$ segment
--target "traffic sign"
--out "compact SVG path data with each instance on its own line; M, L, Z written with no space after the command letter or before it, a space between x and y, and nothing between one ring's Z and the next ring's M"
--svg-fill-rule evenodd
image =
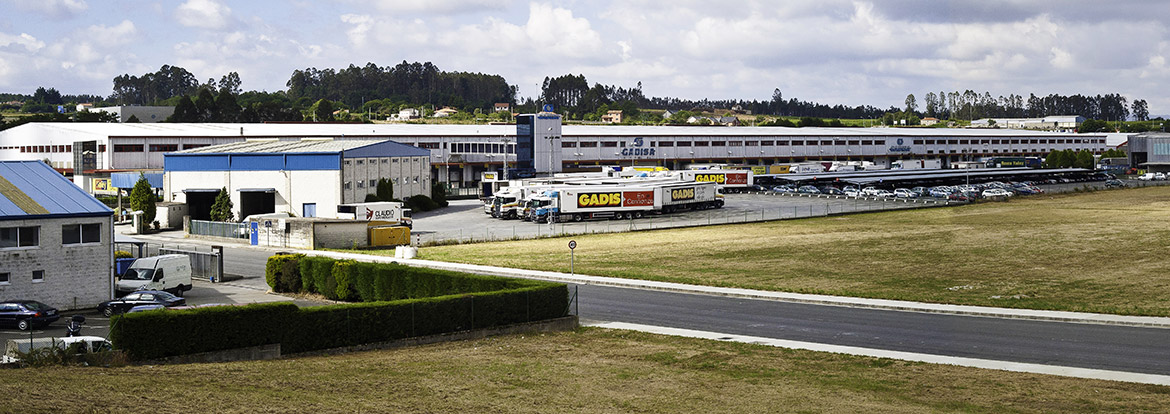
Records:
M575 249L577 245L576 241L574 240L570 240L572 241L569 241L568 245L570 249Z

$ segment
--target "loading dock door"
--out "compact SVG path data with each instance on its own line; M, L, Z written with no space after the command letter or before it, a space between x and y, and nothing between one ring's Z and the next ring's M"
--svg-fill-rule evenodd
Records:
M210 220L211 207L214 203L216 197L220 189L188 189L183 191L185 194L191 220Z
M275 189L269 188L245 188L239 190L240 194L240 218L242 219L252 215L260 214L275 213Z

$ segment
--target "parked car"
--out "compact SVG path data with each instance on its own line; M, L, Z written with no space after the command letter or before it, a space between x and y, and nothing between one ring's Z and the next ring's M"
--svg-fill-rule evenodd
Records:
M131 293L120 298L104 302L98 305L98 309L103 315L108 316L124 313L136 306L141 305L158 304L167 307L185 305L185 299L171 294L164 291L149 290L147 291L140 291Z
M875 195L876 197L893 198L896 196L893 192L886 190L878 190L878 191Z
M43 303L32 300L9 300L11 301L0 302L0 325L10 326L15 327L20 330L26 330L47 325L58 320L60 316L57 309Z
M866 196L877 196L880 192L884 191L872 186L868 186L861 190L861 195Z
M810 185L805 185L798 188L797 192L804 194L821 194L820 190L814 186Z
M924 197L929 195L929 190L928 188L919 186L920 187L914 187L909 190L914 193L919 197Z
M822 187L821 191L823 194L832 195L845 195L845 194L842 190L835 187L827 186L823 188Z
M1160 172L1156 172L1158 173L1154 173L1154 180L1159 180L1159 181L1168 179L1167 178L1167 177L1164 173Z
M894 196L900 198L914 198L918 197L918 194L909 189L903 188L898 188L893 191Z
M995 197L1009 197L1013 195L1013 193L1007 190L995 188L991 188L993 189L988 189L983 191L982 196L986 198Z
M861 194L859 190L858 191L855 187L853 188L848 188L844 190L843 191L844 195L851 197L857 197L861 196Z
M1105 185L1107 188L1116 187L1123 188L1127 186L1122 180L1116 179L1105 180Z

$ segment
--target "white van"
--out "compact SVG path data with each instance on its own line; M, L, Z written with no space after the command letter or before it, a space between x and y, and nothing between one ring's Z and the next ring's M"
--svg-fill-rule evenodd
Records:
M93 336L77 336L73 337L47 338L36 338L31 341L27 339L11 339L7 341L5 353L0 359L0 363L5 364L19 362L18 352L28 354L31 350L55 347L65 351L75 344L80 344L74 349L81 353L92 353L103 352L112 350L112 344L103 337Z
M142 290L163 290L181 297L183 292L192 289L191 267L190 256L182 254L169 254L157 256L141 258L134 261L124 274L119 277L115 288L119 297L127 293Z

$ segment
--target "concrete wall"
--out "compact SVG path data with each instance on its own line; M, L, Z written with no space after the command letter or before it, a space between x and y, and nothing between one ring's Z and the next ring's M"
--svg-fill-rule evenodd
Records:
M161 202L156 204L156 219L160 224L160 228L167 229L175 229L182 228L183 224L183 217L189 214L187 204Z
M341 248L368 247L368 222L360 221L329 219L311 219L291 217L284 220L284 227L279 226L281 219L269 218L255 218L249 221L257 222L258 245L285 248L315 249L320 248ZM272 227L265 226L265 221L271 221Z
M361 221L319 221L313 223L313 248L343 248L366 247L368 246L367 222Z
M0 221L0 227L16 227L39 226L39 242L37 247L0 248L0 273L9 273L9 283L0 285L0 300L21 299L37 300L62 310L95 307L101 302L112 298L112 236L112 215L101 217L85 217L25 220L10 220ZM100 243L62 245L62 226L69 224L87 224L96 223L101 225ZM37 270L44 270L43 282L32 282L32 273Z

